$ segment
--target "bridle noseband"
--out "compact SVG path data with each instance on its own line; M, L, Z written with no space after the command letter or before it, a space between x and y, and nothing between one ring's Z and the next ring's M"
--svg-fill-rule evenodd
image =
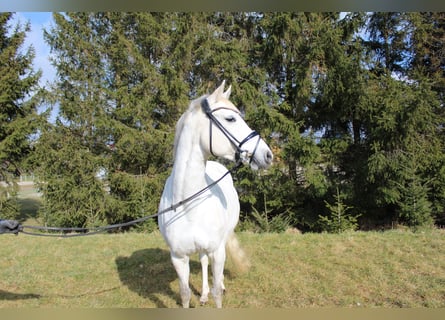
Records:
M205 114L206 114L210 121L209 120L210 126L209 124L210 153L214 156L212 145L212 130L213 124L221 130L221 131L236 148L235 158L236 162L251 163L253 159L258 146L261 139L259 133L254 130L249 134L242 140L240 141L224 127L221 123L213 114L213 112L223 109L234 111L236 111L231 108L225 107L219 107L212 110L206 98L202 100L201 105ZM245 143L254 138L254 137L258 137L255 147L252 153L250 154L245 150L242 149L242 147Z

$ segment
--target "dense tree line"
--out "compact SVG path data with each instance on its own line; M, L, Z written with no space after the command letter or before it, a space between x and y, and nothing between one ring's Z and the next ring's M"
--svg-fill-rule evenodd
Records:
M29 26L15 28L11 36L7 35L9 14L1 14L0 69L9 70L2 73L0 148L1 175L4 181L15 168L31 169L38 177L44 201L39 214L46 224L65 226L90 226L127 221L156 211L163 184L171 168L174 125L190 100L213 89L224 79L233 86L232 100L242 111L251 127L259 130L274 150L275 164L266 172L253 172L243 167L235 177L242 205L242 228L276 231L292 226L311 231L336 231L348 228L373 228L399 223L414 227L445 223L445 175L444 128L445 56L444 49L445 13L439 13L281 13L113 13L55 13L54 26L44 32L52 51L52 61L57 70L57 78L49 89L35 88L39 74L30 68L33 55L32 48L20 55L18 49ZM54 123L45 121L46 113L36 115L36 104L58 107L59 113ZM156 223L150 221L142 228L153 229ZM11 196L0 198L2 207Z

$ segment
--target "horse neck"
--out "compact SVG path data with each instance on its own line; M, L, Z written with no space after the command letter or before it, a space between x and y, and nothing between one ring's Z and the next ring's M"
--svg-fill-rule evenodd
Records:
M205 171L207 156L200 146L199 137L192 126L186 126L180 133L175 150L175 156L172 174L173 184L173 203L183 200L200 190L206 186Z

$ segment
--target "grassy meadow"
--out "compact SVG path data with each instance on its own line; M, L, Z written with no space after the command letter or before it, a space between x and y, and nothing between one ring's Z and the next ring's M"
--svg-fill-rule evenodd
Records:
M239 274L228 257L225 273L226 292L222 306L230 308L250 308L377 307L445 307L445 230L430 230L416 233L400 230L382 232L355 232L340 234L301 234L297 233L269 234L239 233L238 237L250 260L252 267L247 273ZM0 249L0 307L125 308L149 308L164 307L175 308L180 306L179 286L176 274L170 261L169 252L159 232L148 234L139 233L105 234L72 238L48 238L23 235L0 235L2 245ZM34 218L41 201L31 186L25 186L20 192L21 218L26 225L41 224ZM201 272L198 257L194 256L191 262L192 307L199 307L199 297L201 289ZM214 307L212 298L205 307Z
M240 233L238 237L250 259L252 266L248 273L241 274L237 273L229 258L226 264L225 283L227 290L224 300L224 307L238 308L353 307L445 307L445 231L432 230L422 233L412 233L407 231L359 232L340 234L266 234ZM23 235L1 235L2 244L0 259L0 307L126 308L179 307L178 280L169 258L169 253L160 234L125 233L74 238L46 238ZM199 293L201 289L200 268L197 256L191 262L192 307L199 307ZM214 307L212 299L206 307Z

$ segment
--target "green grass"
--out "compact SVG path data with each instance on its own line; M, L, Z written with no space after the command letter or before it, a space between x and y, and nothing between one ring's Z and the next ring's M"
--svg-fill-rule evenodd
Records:
M415 233L399 230L384 232L359 232L339 234L256 234L245 232L238 235L241 243L250 258L252 268L246 274L238 274L229 258L226 264L225 283L227 290L223 303L225 307L234 308L355 307L445 307L445 230L431 230ZM0 307L17 307L124 308L179 307L178 280L169 258L169 252L160 234L156 232L151 234L131 233L63 239L35 237L24 235L0 235L2 242L0 254ZM21 187L19 200L21 211L20 219L25 225L40 224L35 217L41 201L32 186ZM201 280L200 266L196 255L191 262L192 306L199 307ZM207 307L214 307L212 299Z
M239 233L239 239L251 260L252 268L245 274L237 274L229 258L226 264L225 281L227 291L223 302L225 307L239 308L250 307L254 308L273 307L287 308L304 307L445 307L445 232L438 230L432 230L422 233L412 233L407 231L369 232L359 232L336 235L328 234L265 234ZM2 242L0 261L0 307L65 307L98 308L127 307L137 308L166 307L178 307L180 301L177 278L169 258L169 252L160 234L126 233L128 234L104 235L66 239L33 237L25 235L0 235ZM192 258L191 267L192 306L199 307L200 277L200 267L196 256ZM214 307L212 299L208 306Z

